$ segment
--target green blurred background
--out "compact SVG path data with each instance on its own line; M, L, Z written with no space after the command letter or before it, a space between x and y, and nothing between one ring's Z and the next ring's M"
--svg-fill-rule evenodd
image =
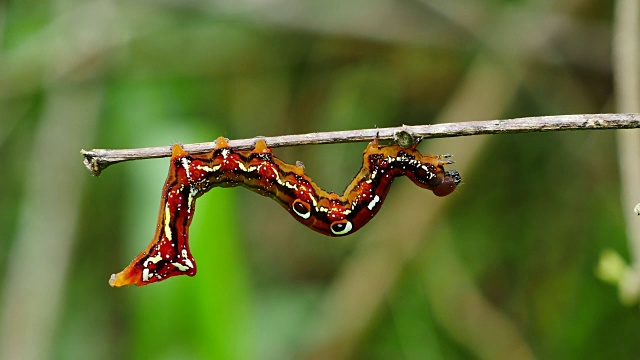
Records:
M482 136L424 141L422 152L453 153L464 182L454 194L442 199L399 178L379 215L355 235L337 239L321 236L297 223L273 201L242 189L215 189L201 198L191 231L191 247L199 268L197 277L178 277L152 286L112 289L107 282L110 274L120 271L147 245L153 235L162 185L168 168L167 158L115 164L96 179L83 167L80 149L140 147L211 141L221 135L231 139L312 132L558 114L616 112L612 56L614 2L594 0L405 0L303 1L291 0L149 1L0 1L0 164L0 359L393 359L640 358L640 318L637 306L622 305L616 288L595 277L600 252L609 247L629 258L621 191L615 131L598 131ZM359 167L365 143L276 149L276 154L287 162L303 161L309 174L321 187L341 193Z

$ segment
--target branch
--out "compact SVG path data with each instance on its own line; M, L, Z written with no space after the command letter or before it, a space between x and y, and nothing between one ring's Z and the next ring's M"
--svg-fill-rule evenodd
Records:
M376 138L383 140L391 140L400 132L405 132L421 139L492 134L580 130L619 129L640 128L640 114L591 114L530 117L505 120L496 120L448 123L429 125L407 126L385 128L315 133L269 137L262 137L270 148L313 144L341 143L370 141ZM145 148L113 150L105 149L82 150L85 165L96 177L109 165L120 162L132 160L166 157L171 155L170 146ZM192 153L204 153L212 151L215 147L215 142L207 142L183 145L185 150ZM255 144L256 138L229 141L229 145L237 149L251 149Z

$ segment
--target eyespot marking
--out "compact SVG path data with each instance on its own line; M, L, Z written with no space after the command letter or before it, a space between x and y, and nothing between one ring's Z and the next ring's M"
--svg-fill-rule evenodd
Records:
M334 235L345 235L349 233L352 229L353 227L351 222L347 220L340 220L332 223L330 227L331 231Z
M295 199L291 207L295 214L306 220L310 218L311 214L310 208L309 204L308 204L304 202L299 199Z

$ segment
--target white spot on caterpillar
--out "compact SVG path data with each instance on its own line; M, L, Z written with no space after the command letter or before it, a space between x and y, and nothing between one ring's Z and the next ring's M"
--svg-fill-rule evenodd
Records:
M142 274L142 280L145 282L149 281L149 274L150 270L148 268L144 268Z
M179 270L183 272L189 270L189 267L183 265L177 262L172 262L171 264L173 265Z
M428 173L428 179L430 179L436 176L435 175L435 174L431 172L428 166L427 165L423 165L422 168L423 169Z
M198 193L198 191L197 189L192 187L190 190L188 198L188 212L191 213L192 209L191 210L191 206L195 197Z
M186 249L183 249L181 252L183 259L184 257L184 262L189 268L193 268L194 267L192 262L191 261L188 257L188 255ZM185 270L180 270L183 271Z
M161 254L159 254L153 257L149 257L144 263L143 266L146 267L149 265L149 261L150 262L154 264L155 264L161 260L162 260L162 258Z
M282 183L282 182L279 175L278 169L273 167L271 164L267 163L262 163L259 165L259 169L260 168L267 166L270 167L271 170L273 175L274 175L275 181L281 185L286 185Z
M375 195L375 196L371 202L367 205L367 208L371 211L372 211L376 204L380 201L380 197L377 195Z

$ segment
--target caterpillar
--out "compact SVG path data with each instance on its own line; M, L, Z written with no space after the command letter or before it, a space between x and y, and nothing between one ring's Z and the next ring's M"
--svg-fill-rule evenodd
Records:
M456 170L445 171L443 166L453 163L448 155L421 154L416 148L417 142L405 149L397 145L380 145L377 139L369 143L363 154L363 165L342 196L319 188L304 172L304 166L287 164L276 157L261 138L257 141L254 149L241 151L232 149L224 138L220 137L216 141L215 150L208 154L189 154L178 144L173 145L169 173L164 185L155 234L150 244L120 273L112 275L109 284L116 287L133 284L139 286L161 281L176 275L194 276L197 270L195 261L189 249L188 230L194 214L196 199L214 187L228 187L243 186L261 195L271 197L283 207L297 220L311 229L328 236L343 236L356 232L372 219L379 211L394 179L399 176L406 176L421 188L430 189L436 196L445 196L453 192L462 179Z

